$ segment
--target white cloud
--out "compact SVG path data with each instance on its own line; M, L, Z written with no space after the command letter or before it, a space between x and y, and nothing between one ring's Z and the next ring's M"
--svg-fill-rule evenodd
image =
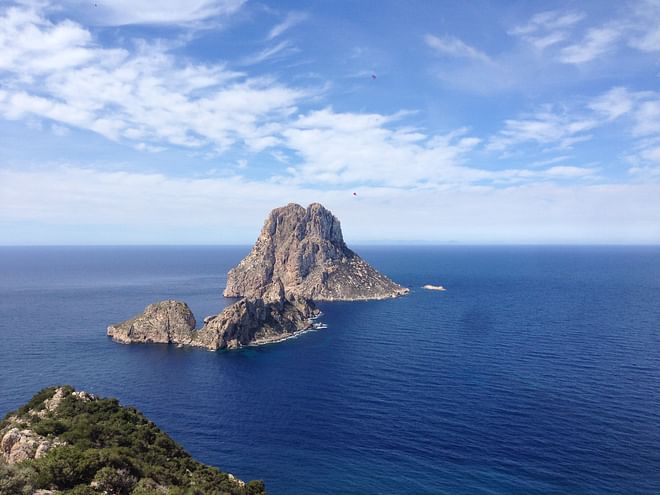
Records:
M579 43L567 46L561 49L559 59L561 62L569 64L580 64L589 62L601 56L614 49L622 34L620 28L609 26L589 29L585 35L584 39Z
M609 120L613 120L629 112L633 106L633 97L625 87L615 87L596 98L589 104L590 108L604 116Z
M291 178L288 183L338 186L362 183L394 188L435 187L452 188L475 184L494 184L501 185L539 181L586 178L596 175L596 170L590 167L556 166L544 169L521 169L489 170L467 166L471 154L481 144L481 140L468 134L468 129L458 129L446 134L433 135L400 124L401 114L389 116L376 114L336 113L329 108L301 116L283 132L285 146L295 151L301 162L290 167ZM568 126L577 134L586 124L572 121Z
M484 53L455 37L447 35L442 37L438 37L430 34L427 34L424 38L427 45L440 54L461 58L468 58L478 60L485 62L489 62L490 58Z
M488 149L495 151L503 151L513 146L528 142L534 142L538 144L553 144L565 149L576 143L591 138L586 133L597 126L598 122L591 117L571 116L564 113L556 113L546 109L524 118L518 119L509 119L504 122L504 128L496 135L489 140Z
M195 23L219 16L227 16L237 12L246 0L160 0L156 2L149 0L100 0L96 1L86 0L64 0L64 6L77 11L82 17L92 19L95 24L111 26L116 26L140 24L188 24Z
M644 52L653 52L660 51L660 3L656 0L641 0L634 4L631 26L632 33L629 40L629 45Z
M586 167L564 166L555 166L548 169L543 173L549 177L576 178L580 178L590 176L597 172L592 168Z
M54 24L41 17L36 11L14 7L7 9L0 19L0 69L16 73L19 76L30 77L47 73L57 69L66 69L84 64L94 58L98 53L92 45L90 33L79 25L71 21L67 20ZM121 55L121 51L108 51L107 55L114 58Z
M308 18L307 14L303 12L290 12L285 18L282 22L274 26L270 31L267 37L268 40L271 40L279 36L296 25L302 22Z
M289 41L282 41L274 45L269 46L258 52L243 58L240 62L241 65L255 65L271 59L285 55L290 54L296 50Z
M635 112L635 124L633 130L633 134L638 137L647 136L655 134L660 134L660 98L656 96L656 98L641 102Z
M611 9L611 21L601 25L592 25L580 32L579 28L586 15L580 12L547 11L536 14L526 23L512 28L508 33L521 39L541 51L550 48L557 49L550 54L562 63L576 65L583 64L611 54L625 45L646 52L660 51L660 3L655 0L641 0L628 5L623 3L619 9Z
M642 158L648 161L652 162L657 165L660 165L660 146L655 146L643 150L640 154Z
M165 147L152 145L148 143L140 142L134 146L135 149L139 151L147 152L152 153L159 153L165 151L166 149Z
M345 237L350 244L361 241L419 239L421 231L426 241L499 242L622 242L660 242L660 201L660 183L617 185L556 185L552 183L527 184L497 188L478 186L458 188L416 188L408 190L363 185L355 198L349 189L319 190L297 186L250 181L239 177L213 178L177 178L154 173L110 172L77 167L51 167L46 170L0 169L0 222L23 222L29 232L23 237L9 236L10 229L0 229L0 243L123 242L133 243L253 242L266 214L274 206L294 201L304 204L319 200L341 218ZM99 239L89 228L90 224L98 225L104 236ZM231 216L217 213L231 210ZM65 238L58 232L67 231Z
M526 24L514 28L509 31L509 34L519 37L531 44L538 50L542 50L563 41L567 39L572 28L586 16L583 13L573 12L545 11L534 15Z
M213 146L222 149L241 142L256 151L277 143L275 136L279 120L295 110L295 105L306 93L265 78L247 78L242 74L228 70L222 65L206 65L187 63L169 53L167 45L138 42L132 50L99 48L87 29L71 21L51 22L34 11L10 7L0 19L0 68L5 71L4 90L0 92L0 115L10 119L43 118L71 126L93 131L113 140L125 140L139 142L154 141L153 146L167 144L190 147Z
M633 92L624 87L614 87L609 90L593 98L581 107L571 109L563 108L559 111L547 106L538 111L520 118L505 120L503 129L489 139L487 149L494 151L505 151L521 144L531 142L542 145L555 145L561 148L568 148L579 142L591 139L590 132L624 116L629 116L633 123L631 130L632 136L641 137L660 134L660 97L654 92Z
M643 51L649 52L653 52L660 51L660 27L656 28L648 31L638 38L631 40L631 45L636 48Z
M560 155L551 158L539 160L534 161L528 164L528 166L533 168L535 167L539 167L548 165L552 165L567 160L571 157L568 155Z
M573 26L585 18L584 13L576 12L545 11L535 14L526 24L515 27L508 33L518 36L528 35L540 32L546 32L569 28Z
M300 117L282 132L287 147L297 152L303 163L295 167L295 181L313 184L349 184L359 182L373 182L384 185L399 187L407 187L423 182L444 183L488 177L488 173L460 166L460 158L475 148L479 143L479 139L466 136L464 129L445 135L429 136L417 130L403 126L391 127L402 115L389 116L374 114L337 113L327 108Z

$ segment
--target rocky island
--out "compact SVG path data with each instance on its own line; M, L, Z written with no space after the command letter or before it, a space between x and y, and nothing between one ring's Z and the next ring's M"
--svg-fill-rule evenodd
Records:
M305 208L295 203L274 209L268 217L254 246L248 256L229 272L224 296L243 298L214 316L206 317L202 328L196 329L197 322L189 307L183 302L169 300L149 305L143 313L121 323L110 325L106 333L116 341L123 343L164 343L205 348L211 350L231 349L280 341L318 325L313 320L320 314L313 301L365 300L390 298L406 294L408 290L381 274L347 247L343 239L339 220L328 210L318 203L314 203Z
M232 475L196 461L165 433L135 409L121 406L116 399L104 399L68 386L45 388L18 410L8 414L0 424L0 494L25 494L44 495L57 494L84 495L107 494L136 495L227 495L265 495L264 483L260 481L243 482Z
M106 333L116 341L123 343L166 343L205 348L209 350L234 349L250 345L256 345L276 342L313 327L313 318L319 313L312 303L303 299L287 299L283 297L279 300L265 299L243 299L229 306L218 315L205 318L203 327L197 330L194 316L186 303L169 300L149 305L143 313L125 322L109 326Z
M236 267L230 270L224 295L228 297L261 297L272 283L281 283L286 294L318 301L347 301L391 298L405 294L409 291L377 271L350 249L344 242L339 220L328 210L319 203L314 203L305 208L297 204L291 204L273 210L268 217L252 250Z

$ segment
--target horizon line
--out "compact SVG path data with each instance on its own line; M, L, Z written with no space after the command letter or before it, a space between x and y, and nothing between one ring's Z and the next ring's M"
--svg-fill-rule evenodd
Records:
M408 241L371 241L352 243L351 246L374 247L660 247L660 243L628 243L606 242L585 243L575 242L486 242L481 243L475 242L460 242L456 241L438 242ZM252 247L254 243L210 243L188 244L164 243L89 244L0 244L0 248L55 248L70 247L74 248L93 247L115 248L130 247Z

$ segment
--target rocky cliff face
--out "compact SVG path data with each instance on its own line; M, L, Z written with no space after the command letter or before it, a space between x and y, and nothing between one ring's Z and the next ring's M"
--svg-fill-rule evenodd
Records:
M316 300L353 300L380 299L398 296L407 293L408 289L402 287L377 271L347 247L343 239L339 220L328 210L317 202L307 208L294 204L275 209L270 213L250 254L229 272L224 296L259 298L272 289L272 284L282 285L286 296Z
M284 298L281 286L279 291L272 288L264 299L243 299L226 308L218 315L205 318L203 327L196 331L194 316L185 303L174 301L165 301L148 306L142 314L124 322L109 326L106 333L117 341L123 343L169 343L206 348L210 350L233 349L249 345L257 345L283 340L298 332L311 328L312 324L309 319L319 312L310 302L296 298Z
M119 324L109 326L107 332L114 340L124 343L171 343L190 344L195 334L196 320L186 303L170 300L149 305L143 313L131 319Z

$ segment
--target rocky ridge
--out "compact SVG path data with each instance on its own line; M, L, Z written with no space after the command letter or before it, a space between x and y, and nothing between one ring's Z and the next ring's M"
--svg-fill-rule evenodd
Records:
M241 297L260 298L267 292L272 284L281 284L286 295L319 301L385 299L405 294L409 291L377 271L348 247L344 241L339 220L328 210L319 203L312 203L306 208L294 203L274 209L269 215L251 252L234 268L230 270L224 295L228 297Z

